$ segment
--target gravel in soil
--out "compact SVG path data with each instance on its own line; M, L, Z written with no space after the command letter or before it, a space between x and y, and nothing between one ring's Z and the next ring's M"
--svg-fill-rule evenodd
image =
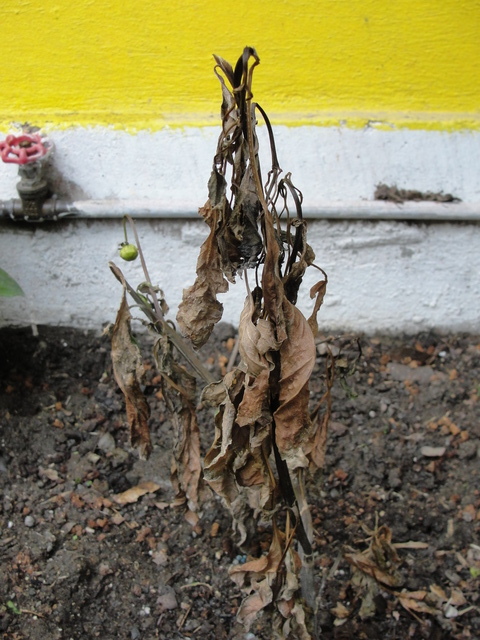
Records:
M228 567L246 559L231 535L229 516L219 500L208 494L197 522L186 522L184 511L176 506L169 482L171 437L169 419L159 389L159 378L145 350L147 373L145 391L152 409L151 426L154 448L151 459L142 462L128 444L123 400L113 380L107 338L71 329L40 327L38 337L28 329L0 329L0 638L11 640L144 639L270 640L268 612L245 634L234 621L242 596L228 576ZM312 408L323 395L325 369L335 359L332 411L325 466L321 476L309 480L309 495L315 529L315 577L319 593L318 626L321 639L462 639L480 637L480 411L480 336L424 334L406 337L320 336L317 346L317 367L312 377ZM233 328L222 325L203 359L216 372L226 365L234 339ZM205 448L214 433L209 415L202 416ZM268 546L269 530L258 529L255 552ZM368 566L360 571L359 558Z

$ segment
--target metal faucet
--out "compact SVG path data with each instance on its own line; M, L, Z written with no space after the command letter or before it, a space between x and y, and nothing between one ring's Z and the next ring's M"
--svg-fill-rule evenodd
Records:
M46 162L53 149L53 144L45 137L37 133L28 133L24 132L20 136L10 135L0 144L0 156L3 162L19 164L18 174L20 178L17 187L20 200L13 199L2 204L0 213L4 213L14 220L21 220L33 222L38 222L48 219L56 219L63 208L52 193L47 180L44 175Z

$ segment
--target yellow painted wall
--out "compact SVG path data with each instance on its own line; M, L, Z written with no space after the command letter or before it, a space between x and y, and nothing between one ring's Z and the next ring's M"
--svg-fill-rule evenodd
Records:
M4 127L13 121L56 126L83 124L155 129L170 124L216 124L219 107L219 84L212 72L214 52L234 62L246 44L256 47L262 61L255 73L255 97L277 123L364 124L366 120L381 120L395 125L430 128L480 128L480 0L159 0L1 0L0 9L2 86L0 93L0 124Z

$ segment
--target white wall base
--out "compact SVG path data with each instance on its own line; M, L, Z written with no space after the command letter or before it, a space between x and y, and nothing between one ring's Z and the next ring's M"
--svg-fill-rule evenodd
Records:
M294 183L303 192L306 209L315 209L317 203L371 200L377 183L396 184L399 188L451 192L465 202L480 202L480 182L477 175L480 162L480 132L470 131L451 132L408 130L380 130L373 126L362 129L274 126L279 161L284 172L291 172ZM57 193L73 200L114 198L119 199L150 199L163 201L165 208L173 212L189 210L194 213L206 200L207 184L219 133L218 127L164 129L157 132L142 131L135 134L97 127L93 128L72 128L47 134L56 146L52 159ZM16 197L16 166L0 164L0 200ZM270 161L269 148L264 127L258 127L260 147L265 172Z
M309 241L317 255L317 263L329 273L329 290L318 320L331 330L410 332L431 329L478 332L480 311L480 227L473 223L310 221ZM480 203L480 132L447 133L422 131L301 127L295 128L275 127L280 162L303 193L305 208L311 212L321 205L372 199L376 184L382 182L403 188L452 193L466 203ZM108 270L108 261L116 258L118 244L123 240L121 220L76 220L37 226L5 222L0 225L0 265L19 281L25 292L25 298L0 299L0 324L54 324L97 329L114 320L121 289ZM217 127L198 129L179 129L133 134L100 128L53 131L50 135L55 144L54 171L56 193L71 200L94 199L153 199L162 203L163 211L194 213L204 202L218 131ZM198 249L208 229L201 221L141 220L137 225L153 277L163 288L174 316L183 288L193 283ZM225 321L237 324L245 293L241 281L225 298ZM0 164L0 201L16 197L16 166ZM138 264L121 263L131 284L143 281ZM309 310L308 292L317 275L314 269L306 279L299 306ZM268 145L263 150L268 160Z
M380 222L344 222L311 221L309 225L309 240L317 255L317 262L329 275L328 293L319 316L320 325L333 331L350 330L366 332L415 332L432 328L444 331L463 331L478 332L480 308L480 234L477 226L468 224L423 224ZM127 263L117 257L117 247L123 238L121 220L60 222L52 228L36 227L3 227L0 236L1 263L25 290L25 298L0 299L1 324L41 324L64 325L101 330L102 326L114 320L122 289L108 269L108 261L115 260L133 286L143 281L139 262ZM152 278L164 291L174 319L183 288L193 283L198 249L206 234L206 226L201 222L164 221L138 221L137 226ZM237 325L245 294L244 284L240 280L223 299L225 305L224 320ZM306 313L312 308L308 293L318 274L313 268L305 279L299 305Z

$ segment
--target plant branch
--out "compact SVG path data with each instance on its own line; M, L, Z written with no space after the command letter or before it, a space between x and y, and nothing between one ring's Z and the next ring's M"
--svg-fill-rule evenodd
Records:
M154 309L145 303L145 298L136 292L131 285L127 282L120 269L113 262L109 262L109 266L112 272L119 281L126 289L128 293L145 314L159 333L164 333L190 364L197 374L207 385L217 381L212 374L204 367L197 355L192 348L174 328L169 323L164 320L161 310L159 316L156 308ZM156 295L153 300L157 300L158 309L160 309Z

